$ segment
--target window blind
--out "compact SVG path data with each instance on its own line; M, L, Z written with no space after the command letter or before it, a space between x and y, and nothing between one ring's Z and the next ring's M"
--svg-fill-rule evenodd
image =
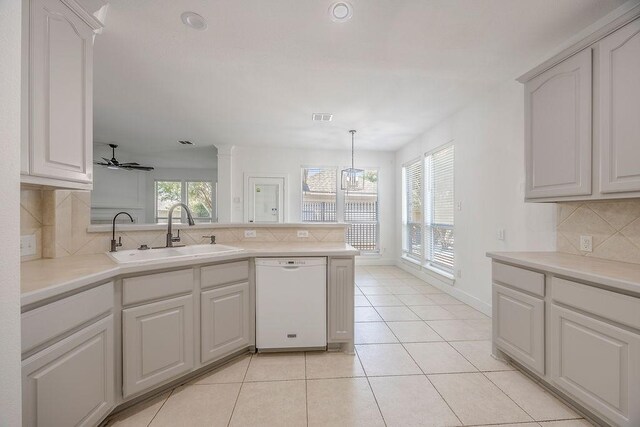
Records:
M454 146L450 145L446 147L427 155L425 159L426 190L425 194L426 204L426 235L425 243L426 247L425 256L426 262L437 268L453 274L454 264Z
M407 256L419 260L422 255L423 206L422 199L423 192L422 188L423 176L422 164L420 160L417 160L408 164L403 167L403 196L404 204L403 208L404 212L403 219L403 253Z

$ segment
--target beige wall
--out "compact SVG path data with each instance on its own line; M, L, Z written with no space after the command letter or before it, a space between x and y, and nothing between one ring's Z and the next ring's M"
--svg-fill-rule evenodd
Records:
M574 202L558 203L557 228L557 250L561 252L640 264L640 198L620 201L588 202ZM589 235L593 237L593 253L583 252L579 250L580 235Z
M57 258L72 255L94 254L109 251L111 232L87 232L90 222L90 193L85 191L51 190L40 190L22 189L21 194L21 234L35 234L41 237L38 243L38 254L33 257L24 257L22 261L40 258ZM333 227L329 226L320 228L309 228L309 238L297 238L297 228L276 227L272 228L255 227L257 238L244 239L244 228L222 227L185 229L181 231L181 242L188 245L209 243L209 239L203 236L215 234L218 243L230 243L242 241L265 242L345 242L344 226L337 225ZM117 237L122 237L123 249L135 249L144 244L153 247L165 245L166 229L157 230L117 232Z

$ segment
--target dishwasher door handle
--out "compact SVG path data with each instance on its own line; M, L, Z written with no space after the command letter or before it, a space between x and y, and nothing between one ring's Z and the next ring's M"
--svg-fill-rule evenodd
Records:
M282 268L286 269L287 270L296 270L300 268L300 266L283 266Z

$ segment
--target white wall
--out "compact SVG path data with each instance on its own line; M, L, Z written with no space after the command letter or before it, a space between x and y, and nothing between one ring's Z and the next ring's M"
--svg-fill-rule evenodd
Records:
M21 48L21 0L1 0L0 5L0 111L0 144L2 148L0 159L0 201L0 217L5 219L0 226L0 236L2 236L2 250L0 256L0 272L2 276L0 288L0 426L21 426L21 395L20 332L19 235L19 228L14 224L19 218L19 196L20 134Z
M232 164L232 197L233 203L232 222L244 222L244 174L259 173L282 174L288 176L289 187L287 191L286 221L291 222L301 222L301 167L306 166L336 166L340 169L351 164L350 151L264 148L236 146L233 151ZM380 240L381 256L377 259L368 258L377 263L395 263L396 241L394 233L395 213L394 207L396 190L394 160L395 156L393 152L377 151L358 151L356 140L355 167L379 169Z
M404 147L396 153L396 177L399 191L401 187L401 165L441 145L453 140L455 145L455 198L462 203L462 211L456 211L455 224L455 256L456 268L461 274L450 291L476 307L487 311L491 304L490 260L484 256L487 251L541 250L555 250L555 204L524 204L524 98L522 86L516 82L509 82L495 89L491 93L455 114ZM397 258L401 264L401 191L396 192L397 232L396 236ZM505 241L498 240L497 233L500 228L506 229Z

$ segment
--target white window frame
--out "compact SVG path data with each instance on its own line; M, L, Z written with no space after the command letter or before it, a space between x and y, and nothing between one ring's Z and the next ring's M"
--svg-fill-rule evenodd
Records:
M402 237L401 242L402 258L415 264L421 264L421 260L424 252L424 230L421 231L420 254L417 255L405 250L406 244L406 240L408 236L408 209L407 211L408 206L406 170L408 167L417 163L420 167L421 179L421 184L424 185L424 163L423 158L417 157L403 164L401 170L401 186L402 208ZM424 191L422 191L420 197L424 199ZM420 224L423 229L425 224ZM423 207L423 217L424 215L424 206ZM422 200L423 204L424 205L424 200Z
M183 179L159 178L153 180L154 204L154 219L156 223L159 223L159 219L168 220L168 218L158 216L158 203L157 182L179 182L181 186L181 193L180 202L188 205L188 193L187 189L188 183L195 182L211 182L212 186L212 195L213 205L211 215L211 217L194 217L194 220L205 220L210 219L211 223L217 222L217 183L209 179L200 179L196 178L192 179ZM186 212L181 208L181 223L186 223L187 219Z
M304 192L303 187L304 169L330 169L336 171L336 180L334 188L335 189L336 221L325 221L321 223L331 224L332 223L339 223L340 214L340 209L338 185L339 171L337 166L322 166L302 165L300 168L300 177L299 181L300 185L300 221L304 223L307 222L316 222L314 221L308 221L304 220L303 216L304 208Z
M380 167L361 167L365 172L370 171L374 171L377 173L378 181L376 187L377 214L376 231L376 235L375 250L361 250L362 255L379 255L381 246L380 241L380 171ZM348 191L343 191L343 196L341 199L340 204L343 206L340 210L342 214L342 220L347 224L359 224L356 222L346 221L346 195ZM341 178L341 176L338 176L338 182ZM352 192L357 194L357 191Z

